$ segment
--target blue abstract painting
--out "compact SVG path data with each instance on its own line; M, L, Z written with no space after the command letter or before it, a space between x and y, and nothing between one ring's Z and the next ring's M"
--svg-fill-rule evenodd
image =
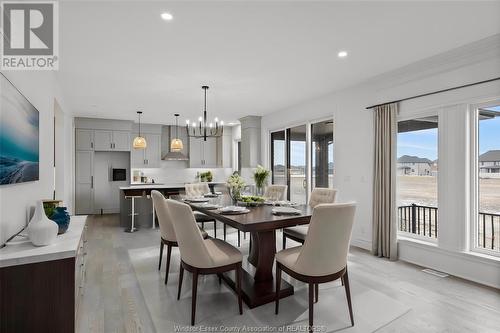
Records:
M0 185L20 183L39 180L39 111L2 75L0 75Z

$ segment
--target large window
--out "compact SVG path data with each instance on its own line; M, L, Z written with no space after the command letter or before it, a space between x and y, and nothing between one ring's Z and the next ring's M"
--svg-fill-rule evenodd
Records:
M438 195L438 185L437 181L438 169L438 115L401 121L398 124L397 149L397 187L398 227L400 232L429 239L437 238L438 232Z
M316 187L328 187L333 188L333 120L329 119L324 121L296 126L271 133L271 158L272 180L272 184L279 184L288 185L288 199L299 204L303 204L307 203L308 197L308 190L312 190Z
M477 195L477 206L475 232L474 244L476 248L492 252L497 254L500 253L500 105L490 107L480 108L477 114L478 118L477 145Z

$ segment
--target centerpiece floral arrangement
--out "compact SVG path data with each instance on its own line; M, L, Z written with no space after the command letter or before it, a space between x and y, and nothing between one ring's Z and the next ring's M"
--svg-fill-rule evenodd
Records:
M245 181L244 180L239 174L236 170L227 180L227 184L229 188L231 197L232 197L233 201L236 201L241 198L241 192L246 185Z
M266 183L268 178L270 174L270 171L260 165L258 165L253 175L257 190L257 194L262 195L263 193L263 188Z

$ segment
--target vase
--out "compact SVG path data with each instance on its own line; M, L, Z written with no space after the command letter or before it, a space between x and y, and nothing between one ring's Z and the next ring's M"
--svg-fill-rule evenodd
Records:
M258 196L262 197L264 194L264 189L263 185L259 186L256 185L256 196Z
M51 244L54 242L57 236L59 228L57 224L46 216L43 205L43 201L39 200L37 203L34 214L29 223L27 229L29 238L32 243L36 246L43 246Z
M241 198L241 194L240 191L232 188L230 190L230 196L232 199L232 201L233 205L237 205L238 200Z

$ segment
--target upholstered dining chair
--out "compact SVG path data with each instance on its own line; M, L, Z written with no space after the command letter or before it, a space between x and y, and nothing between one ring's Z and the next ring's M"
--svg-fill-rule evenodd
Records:
M266 188L263 196L267 199L273 201L279 201L286 200L287 198L287 192L288 186L286 185L278 185L274 184L272 185L268 185Z
M189 183L185 184L185 191L186 197L196 198L197 197L202 197L204 194L211 193L208 183L204 182L198 183ZM200 212L195 212L195 218L197 222L201 224L202 229L204 229L204 224L209 222L213 222L214 226L214 237L217 238L217 227L215 219ZM225 238L225 232L224 235Z
M313 325L313 302L318 300L319 284L341 279L345 288L351 323L354 326L350 289L347 268L347 258L356 208L356 203L335 203L331 204L319 204L314 208L307 236L303 245L283 250L276 254L276 290L280 290L281 272L283 271L293 278L308 284L309 292L309 330ZM276 293L275 302L275 313L278 314L279 308L279 293Z
M183 275L185 269L193 274L192 283L192 301L191 324L193 326L195 322L198 276L208 274L217 274L220 282L220 274L229 271L236 270L236 284L239 310L240 316L242 312L241 286L242 270L242 261L243 257L240 251L231 245L221 240L211 238L207 239L203 239L202 235L196 224L195 218L191 209L188 205L168 198L166 202L171 215L180 250L181 259L178 292L177 299L180 299L180 295L182 287Z
M158 191L154 190L151 193L152 200L154 201L155 209L158 218L161 236L160 245L160 254L159 259L158 270L162 269L161 268L164 246L167 245L167 257L165 279L165 285L168 281L169 270L171 255L172 247L178 247L176 236L168 210L163 194ZM200 229L203 238L207 238L209 236L204 230Z
M335 201L337 191L336 189L322 188L314 188L312 192L308 203L311 208L313 208L319 204L324 203L334 203ZM305 240L308 230L308 225L301 225L299 226L291 227L283 229L283 249L287 248L286 247L286 238L288 238L303 244Z

